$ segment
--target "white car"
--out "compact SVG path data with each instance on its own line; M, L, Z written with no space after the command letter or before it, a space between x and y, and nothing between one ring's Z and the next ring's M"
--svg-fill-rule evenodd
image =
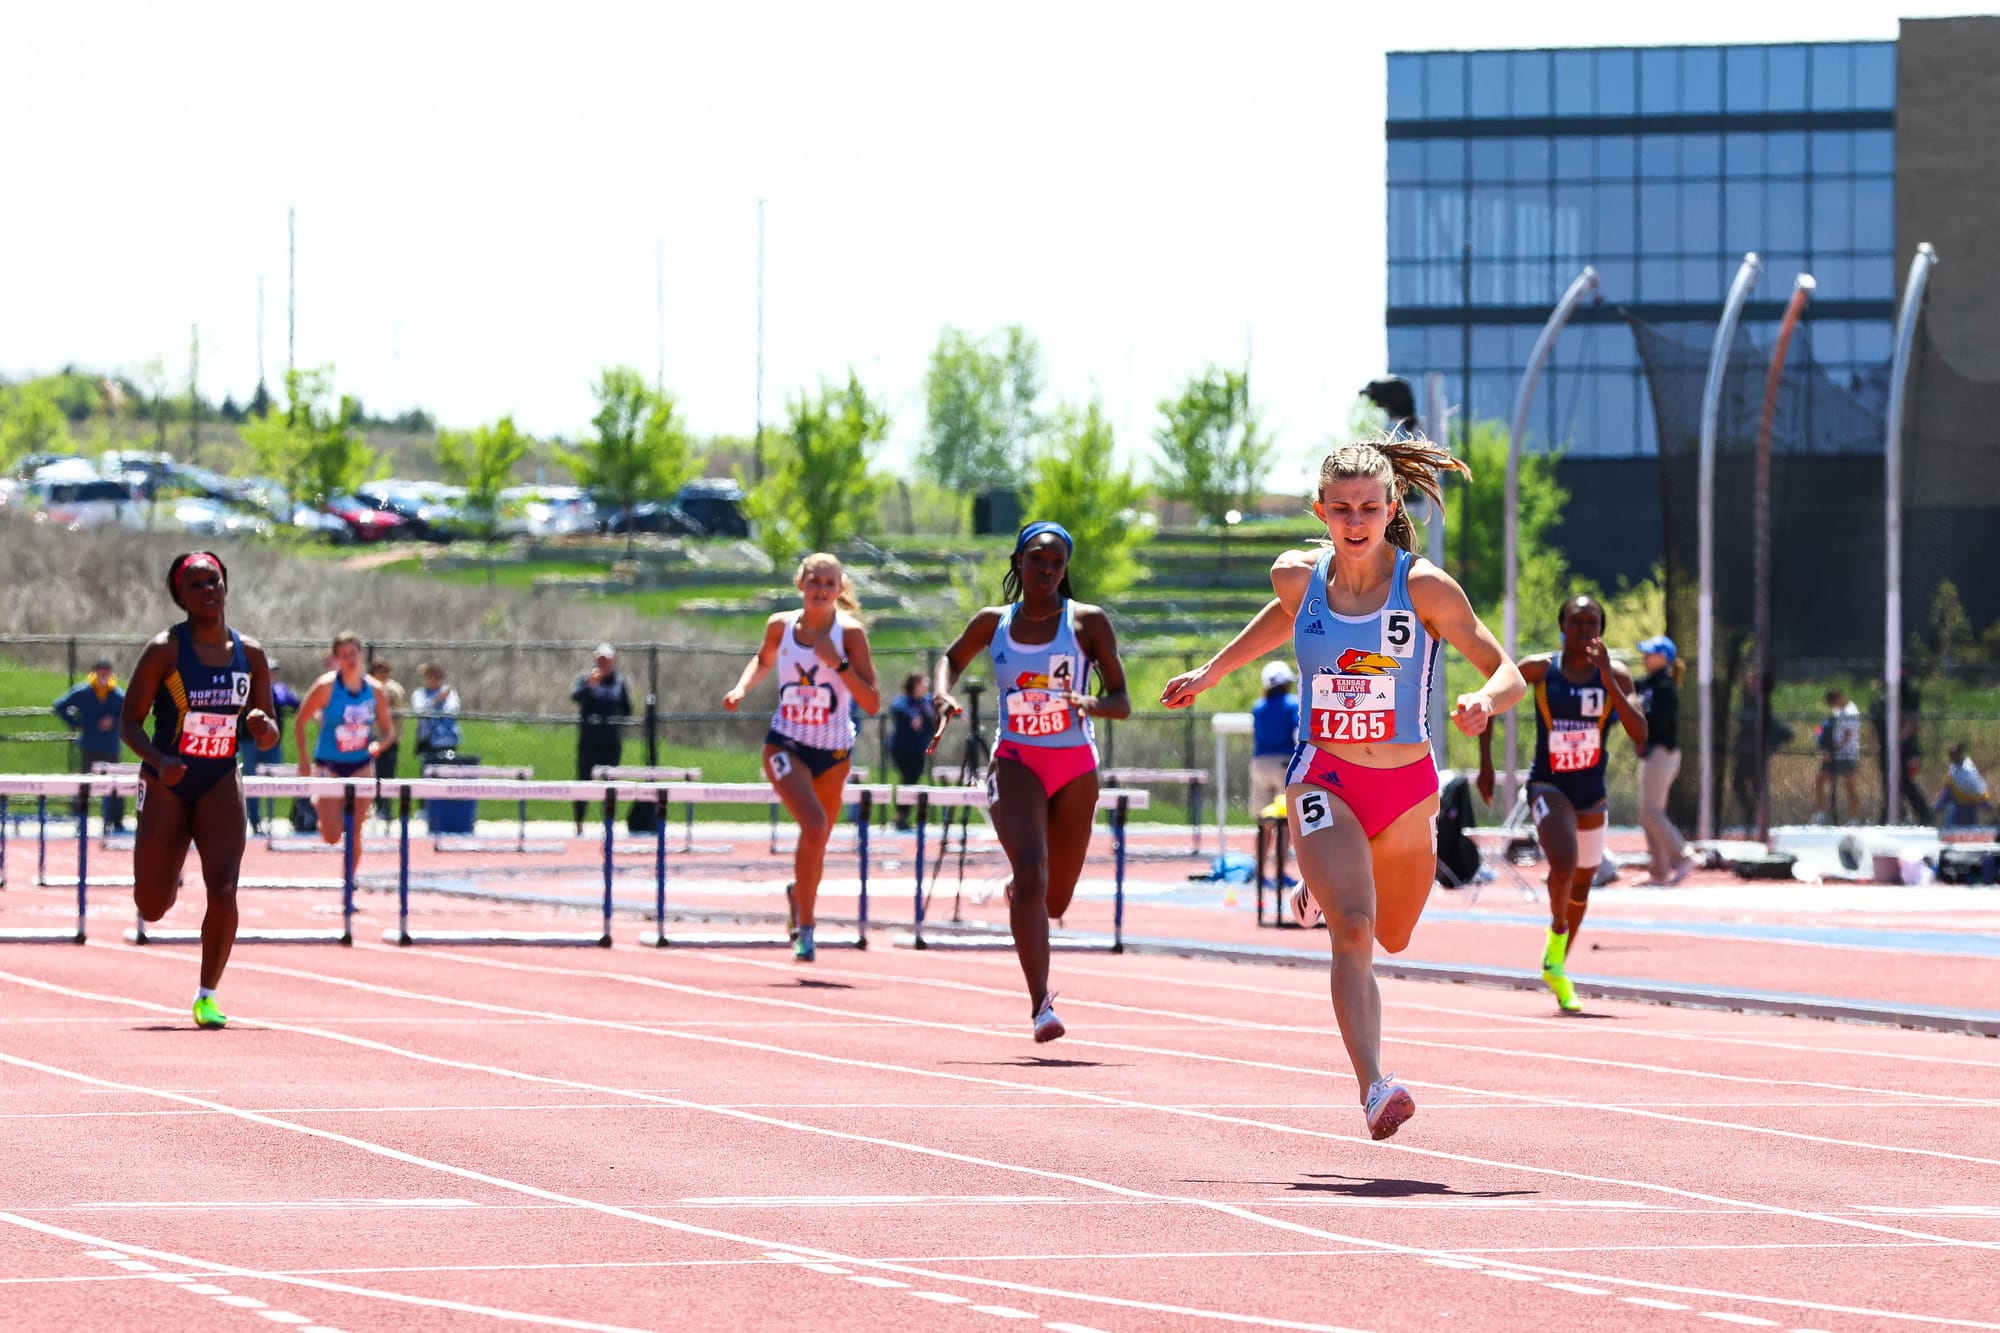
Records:
M138 530L146 528L146 504L136 498L130 486L121 481L100 477L87 480L46 480L39 474L28 488L34 521L73 531L87 530L112 525Z
M500 494L500 521L495 532L501 536L551 537L594 531L596 527L596 506L580 488L572 486L512 487Z

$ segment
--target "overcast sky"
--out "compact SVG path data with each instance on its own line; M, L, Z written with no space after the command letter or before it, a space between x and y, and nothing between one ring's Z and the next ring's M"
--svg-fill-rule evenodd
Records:
M9 57L0 95L7 200L0 212L0 375L78 366L133 371L156 357L184 384L191 325L199 325L203 392L247 398L257 381L257 282L265 281L264 364L275 388L286 358L286 207L298 208L298 363L335 365L339 385L379 412L420 405L458 426L510 412L532 431L576 433L588 423L593 374L611 362L656 368L656 244L664 254L666 378L696 432L750 432L755 411L757 199L766 199L765 420L780 420L787 395L851 368L892 408L892 459L922 431L922 369L940 328L1024 324L1040 338L1057 395L1102 398L1125 448L1144 456L1157 400L1205 362L1253 360L1253 390L1282 441L1279 483L1300 480L1384 356L1383 54L1387 49L1892 39L1899 7L1886 3L1396 3L876 3L424 4L19 5L0 22Z

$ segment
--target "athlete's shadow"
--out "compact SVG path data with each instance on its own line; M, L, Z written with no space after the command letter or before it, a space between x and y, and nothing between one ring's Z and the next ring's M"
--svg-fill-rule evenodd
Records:
M965 1065L995 1067L1064 1069L1075 1068L1102 1068L1107 1066L1104 1062L1088 1060L1030 1056L1024 1056L1016 1059L988 1061L952 1061L943 1063L950 1065Z
M855 989L851 984L798 977L789 980L767 983L770 988L798 988L848 990Z
M1325 1174L1306 1176L1303 1180L1290 1182L1262 1182L1297 1192L1319 1192L1358 1198L1404 1198L1426 1196L1462 1198L1501 1198L1539 1195L1536 1190L1459 1190L1441 1182L1393 1178L1372 1178Z

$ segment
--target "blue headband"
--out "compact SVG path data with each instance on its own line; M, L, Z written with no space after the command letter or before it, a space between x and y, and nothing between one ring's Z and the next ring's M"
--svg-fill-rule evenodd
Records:
M1015 550L1016 554L1020 553L1030 541L1041 535L1052 533L1060 538L1068 554L1073 554L1073 540L1070 533L1059 523L1048 521L1031 522L1023 528L1018 536Z

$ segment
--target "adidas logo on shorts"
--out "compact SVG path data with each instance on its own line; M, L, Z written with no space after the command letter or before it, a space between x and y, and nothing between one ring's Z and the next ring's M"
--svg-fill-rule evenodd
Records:
M1325 632L1322 621L1316 619L1304 626L1302 632L1308 635L1323 636Z

